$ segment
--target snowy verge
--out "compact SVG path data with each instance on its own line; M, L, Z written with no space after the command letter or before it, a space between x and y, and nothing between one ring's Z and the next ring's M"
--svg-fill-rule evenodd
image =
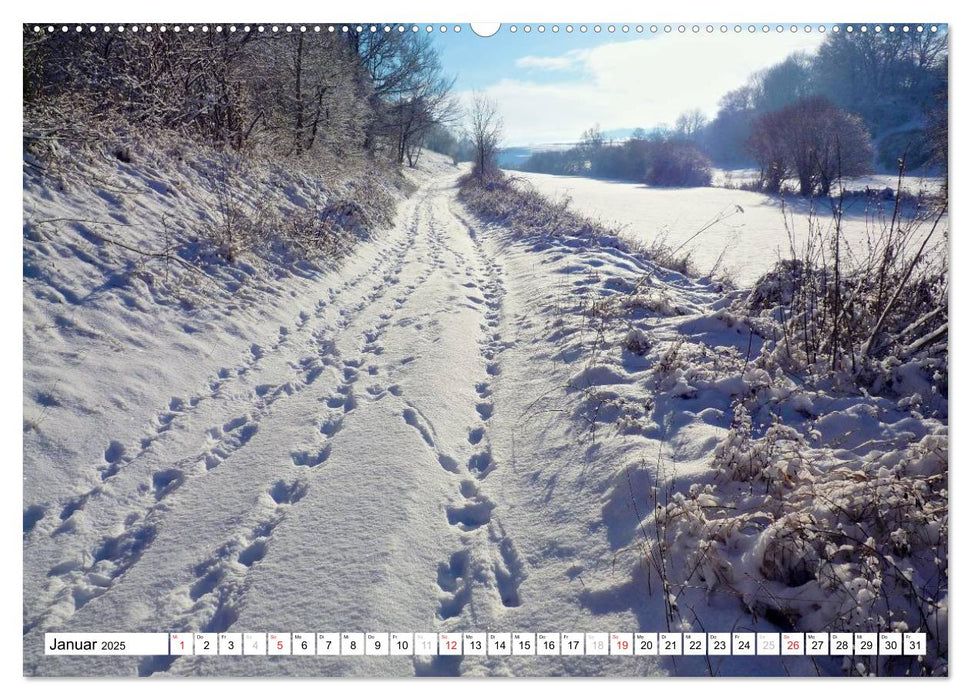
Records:
M919 659L851 658L794 672L910 675L947 673L948 521L947 399L936 389L940 359L923 357L888 365L885 380L862 391L848 372L819 377L782 362L782 338L759 310L751 308L748 292L736 292L665 269L610 230L512 180L466 181L459 198L484 222L496 225L495 235L508 249L525 248L541 255L551 276L564 280L560 288L536 299L531 317L546 318L549 348L542 353L564 366L560 395L536 397L536 406L570 407L574 438L584 446L589 468L609 458L615 473L585 495L603 501L601 520L617 559L629 561L629 578L590 595L648 611L663 603L663 623L682 630L765 629L811 631L927 631L928 655ZM710 673L734 673L733 661ZM657 625L656 612L638 616Z
M122 438L135 426L149 424L165 427L193 399L194 387L234 376L303 327L317 306L319 281L328 279L346 254L392 224L397 203L416 187L414 180L428 173L403 176L379 169L340 180L211 150L173 138L126 137L115 144L109 139L96 145L47 142L43 153L32 145L24 151L23 192L24 466L25 532L51 514L51 507L83 486L97 488L141 449Z

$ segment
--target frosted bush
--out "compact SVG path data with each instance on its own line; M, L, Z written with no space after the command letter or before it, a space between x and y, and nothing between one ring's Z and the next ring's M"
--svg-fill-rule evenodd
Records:
M778 422L769 427L761 438L754 437L751 417L742 403L737 403L734 409L732 425L728 435L714 451L712 467L733 481L764 481L775 493L792 485L800 470L804 468L803 451L806 445L798 432L790 427Z
M831 450L810 447L792 430L780 425L770 426L762 437L753 437L749 412L738 404L730 431L715 451L712 465L722 477L718 484L693 485L686 494L677 494L655 514L670 538L672 552L684 552L679 570L689 581L734 592L753 613L771 617L804 631L927 631L929 654L920 661L922 673L940 673L947 668L947 432L926 435L918 442L851 466L839 466ZM759 489L738 490L738 484L761 485ZM872 673L876 659L868 661L865 670Z
M640 328L633 328L627 334L624 340L624 346L627 351L639 356L643 356L650 350L651 344L646 335Z

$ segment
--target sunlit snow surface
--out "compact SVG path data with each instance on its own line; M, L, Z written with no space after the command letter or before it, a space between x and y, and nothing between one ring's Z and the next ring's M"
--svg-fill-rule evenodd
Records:
M641 184L597 179L516 172L511 174L532 184L539 192L554 198L568 197L573 207L606 223L619 226L632 237L649 243L659 239L675 249L714 220L723 218L685 246L680 252L690 252L698 272L704 276L717 266L717 271L726 272L740 286L750 285L782 258L791 258L792 245L786 230L786 218L794 236L797 258L810 227L810 210L816 214L816 226L829 241L834 230L832 207L827 200L814 201L794 196L786 198L719 186L704 188L652 188ZM873 240L892 216L894 204L891 198L870 202L859 196L844 203L843 238L859 254L865 253L868 237ZM897 176L887 175L853 179L845 182L847 190L896 188ZM737 186L758 176L756 170L715 171L712 184L721 185L730 182ZM903 188L909 193L934 192L940 185L940 178L906 177Z
M919 442L928 452L914 469L939 469L932 455L947 451L946 399L922 415L893 400L807 388L754 366L764 342L734 312L719 285L695 281L618 250L559 238L523 239L476 217L456 198L458 170L440 161L413 177L418 184L389 229L371 232L339 266L254 268L245 255L231 268L241 284L178 290L164 286L165 267L133 271L128 257L73 228L38 227L38 220L66 218L125 222L114 234L131 245L163 246L162 215L206 217L213 205L199 166L99 163L85 182L63 189L25 174L24 358L24 668L27 675L470 675L839 674L842 660L766 657L706 658L610 657L44 657L44 631L376 632L511 631L779 631L774 622L752 614L738 600L787 593L782 584L761 582L760 538L737 532L723 549L736 574L735 590L672 573L678 608L672 619L659 574L647 562L655 507L695 484L719 486L718 499L733 499L717 461L739 399L750 400L757 431L777 419L813 438L812 460L823 468L882 459L889 469L912 465L902 451ZM542 188L574 187L576 201L682 235L729 205L746 209L718 234L739 233L733 259L752 277L771 262L781 216L777 204L762 195L718 189L650 191L631 185L535 177ZM313 183L280 177L278 196L312 201L331 196ZM919 372L900 376L900 393L935 401ZM702 539L672 539L671 567L682 565ZM832 613L836 604L801 590L800 612ZM725 242L699 244L699 255L717 256ZM628 350L633 329L643 336L642 354ZM599 312L612 309L614 321L598 327ZM946 608L936 617L946 634Z

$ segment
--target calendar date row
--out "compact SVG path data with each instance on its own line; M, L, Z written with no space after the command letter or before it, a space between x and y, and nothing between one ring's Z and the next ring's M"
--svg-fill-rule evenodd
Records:
M554 656L569 655L640 656L779 656L806 655L829 656L922 656L926 654L926 633L865 632L849 633L776 633L772 632L686 633L508 632L460 632L438 633L409 632L259 633L180 633L97 633L69 634L49 633L45 634L45 653L49 655L140 655L285 656Z

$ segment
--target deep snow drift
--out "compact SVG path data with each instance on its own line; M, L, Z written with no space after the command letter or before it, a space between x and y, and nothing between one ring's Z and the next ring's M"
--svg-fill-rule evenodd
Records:
M826 551L838 589L791 574L818 569L818 551L795 552L774 535L800 513L836 529L841 514L811 501L822 488L841 509L863 501L902 510L915 492L932 508L947 458L946 400L935 414L905 401L800 385L771 363L771 349L737 312L738 294L673 273L618 247L561 236L525 237L483 219L457 197L457 170L438 161L413 177L418 189L401 202L391 226L346 227L359 240L338 264L305 265L285 252L265 264L245 251L198 288L188 286L195 273L162 258L151 268L75 224L49 229L36 223L48 219L117 220L128 243L168 245L160 219L212 206L196 167L137 162L93 165L94 184L63 191L29 169L25 175L24 665L26 674L265 675L836 674L845 660L771 657L264 657L96 658L43 657L44 631L701 631L820 629L847 622L867 628L902 623L931 632L938 672L946 639L946 587L928 591L936 570L923 559L933 538L946 559L946 509L898 526L896 565L932 600L923 624L895 597L892 621L871 594L878 581L854 559ZM277 205L334 201L330 190L280 175ZM901 378L901 391L925 406L936 399L917 371ZM907 658L885 672L919 672L920 662ZM243 193L266 192L265 182L255 182ZM173 288L161 277L167 272L182 281Z

